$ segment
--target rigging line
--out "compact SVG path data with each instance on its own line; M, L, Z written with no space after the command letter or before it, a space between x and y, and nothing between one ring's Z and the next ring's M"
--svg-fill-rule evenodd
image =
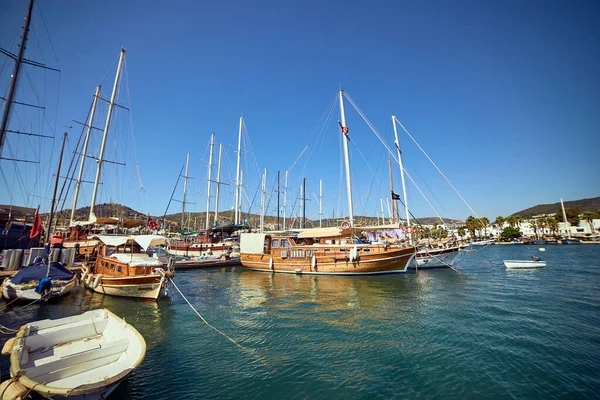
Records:
M396 117L394 117L396 121L413 141L434 166L452 188L455 192L473 213L477 218L477 219L481 221L478 215L450 181L433 160L429 156L425 151L414 138L404 126Z
M0 169L0 174L1 174L6 185L6 188L10 188L10 186L6 176L3 169L1 167ZM11 190L7 190L6 192L10 198L11 204L15 204L15 201Z
M419 173L417 169L413 168L413 172L417 175L420 180L425 186L428 190L429 192L434 198L439 206L445 211L446 211L445 207L443 205L429 186L426 181ZM412 166L411 163L407 162L403 160L403 164L408 164L408 166Z
M289 168L287 169L288 173L291 172L292 169L305 152L309 147L311 145L307 144L303 149L301 152Z
M425 200L436 214L443 224L445 224L445 222L436 209L425 195L420 188L413 179L411 175L404 169L404 171L406 175L414 185Z
M41 9L40 3L37 3L37 7L39 15L40 15L50 43L50 47L53 53L57 66L60 71L60 65L53 44L46 22Z
M125 73L126 90L129 112L129 123L133 144L134 156L137 173L141 191L145 192L143 185L137 157L137 153L135 139L135 135L133 125L133 116L131 100L129 82L129 78L127 66L127 60L124 58L123 65Z
M348 99L351 104L367 124L373 132L381 142L386 148L390 154L394 154L393 153L391 149L371 123L366 116L360 109L352 99L346 91L342 92L347 99ZM393 158L398 162L397 158Z

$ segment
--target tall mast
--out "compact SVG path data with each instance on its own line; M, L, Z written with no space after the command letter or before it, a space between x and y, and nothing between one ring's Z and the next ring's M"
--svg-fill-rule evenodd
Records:
M320 180L320 185L319 204L319 227L322 228L322 192L323 194L322 180Z
M383 199L380 197L381 216L382 225L383 224L385 224L384 207L383 204Z
M48 240L52 231L53 219L55 209L56 197L61 168L64 150L67 137L66 131L63 136L63 140L60 154L58 164L53 194L50 213L47 231L47 238Z
M5 106L0 127L0 155L1 157L4 141L6 136L6 132L10 117L14 96L16 92L19 77L26 43L28 36L34 0L30 0L28 6L24 21L23 32L13 71L10 82Z
M243 117L240 117L239 128L238 142L237 155L237 161L235 189L235 219L234 223L236 224L240 223L239 218L239 204L241 200L240 198L241 196L240 190L241 184L241 172L240 168L241 156L242 129L243 125Z
M215 225L217 224L218 218L219 208L220 186L221 163L222 155L223 145L221 142L219 149L218 167L217 170L216 190L215 209Z
M264 173L262 179L261 203L260 227L260 232L264 232L264 227L265 207L266 185L266 180L267 170L265 167Z
M73 225L78 198L85 161L87 157L87 151L89 140L90 135L93 125L97 100L100 96L101 86L99 85L96 89L88 122L88 127L84 141L81 157L80 167L75 187L73 203L71 215L70 220L70 225Z
M393 195L394 190L393 184L393 180L392 167L391 158L388 158L389 172L390 190ZM396 214L395 211L395 201L392 194L391 196L392 197L391 201L391 205L392 223L394 223Z
M305 228L306 216L306 178L303 178L302 195L302 213L301 228Z
M240 170L240 182L239 195L238 214L238 220L241 224L242 222L242 198L243 178L243 170Z
M208 167L207 190L207 205L206 216L205 229L208 230L210 223L210 205L211 183L211 179L212 163L214 144L214 139L215 135L214 132L211 136L210 146L209 159Z
M403 194L406 216L407 226L410 226L410 218L409 209L406 190L404 170L402 160L402 153L400 148L398 136L397 131L396 121L396 117L392 116L393 127L394 131L395 139L395 144L397 152L399 168L400 168L401 179Z
M283 225L284 231L287 230L287 223L286 219L287 213L287 195L288 175L288 170L286 170L285 173L284 188L283 209Z
M184 176L183 197L182 206L181 225L181 229L184 230L184 224L185 208L187 192L187 188L188 170L189 164L190 154L188 151L186 159L185 175Z
M354 226L353 219L353 211L352 190L351 183L350 168L348 146L349 139L348 134L348 129L346 125L343 97L343 92L341 89L339 92L340 116L340 122L343 135L343 142L344 154L346 177L347 194L348 202L348 210L350 226L352 227Z
M107 115L105 125L99 158L98 157L96 175L90 208L89 220L94 219L94 208L96 200L98 186L100 178L101 170L108 132L111 120L113 108L114 108L117 89L123 62L126 50L121 48L121 51L116 74L115 78Z
M563 200L561 197L561 206L564 220L565 226L565 228L567 232L568 238L571 238L570 234L570 230L569 223L567 219L566 212L564 206Z
M277 230L280 230L280 171L278 171L277 178L277 194L278 192L277 199Z

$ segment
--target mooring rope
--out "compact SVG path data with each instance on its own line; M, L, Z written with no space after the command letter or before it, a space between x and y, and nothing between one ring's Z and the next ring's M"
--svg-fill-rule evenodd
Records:
M242 345L232 338L209 323L196 309L190 302L177 286L173 280L168 276L169 281L182 297L190 307L198 316L204 323L212 329L226 338L241 349L249 353L253 354L257 351L246 348Z

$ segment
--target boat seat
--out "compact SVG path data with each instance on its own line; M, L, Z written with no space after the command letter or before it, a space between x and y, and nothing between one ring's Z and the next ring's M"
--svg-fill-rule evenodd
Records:
M40 329L39 330L31 329L24 342L26 346L33 350L55 346L59 344L65 344L82 339L101 335L109 321L104 318L95 318L91 320L88 319L66 324Z
M30 378L39 382L47 382L50 386L52 382L67 378L74 375L116 362L127 351L129 344L129 338L122 338L106 341L101 338L86 342L80 341L64 346L51 349L53 352L46 357L35 360L21 365L22 369L26 370L25 374Z

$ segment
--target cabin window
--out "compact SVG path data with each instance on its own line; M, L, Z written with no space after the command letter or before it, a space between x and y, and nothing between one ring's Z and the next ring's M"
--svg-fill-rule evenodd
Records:
M329 249L324 249L324 253L329 253L332 251Z
M122 266L118 265L120 266L117 266L117 272L122 273Z
M272 242L272 247L274 248L278 248L279 246L279 239L273 239Z
M340 248L340 252L346 252L346 248Z
M288 239L281 239L281 242L280 247L283 248L288 248L292 247Z
M110 264L110 268L113 272L115 269L115 264L110 263L112 264Z
M369 252L372 250L368 248L365 248L361 250L364 252Z

